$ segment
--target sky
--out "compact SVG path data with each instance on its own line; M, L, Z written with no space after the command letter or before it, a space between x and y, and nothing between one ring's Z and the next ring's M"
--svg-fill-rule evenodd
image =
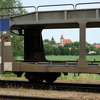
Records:
M73 41L71 42L79 41L79 29L69 29L65 28L67 29L44 29L42 32L43 39L47 39L51 40L52 36L53 36L56 42L58 43L60 42L60 38L63 33L64 38L66 39L70 39ZM100 2L100 0L21 0L22 5L25 6L37 6L35 7L42 5L48 5L63 4L74 4L74 5L78 3L82 3L95 2ZM100 43L100 28L89 28L91 29L86 29L86 41L91 44L96 43ZM85 6L80 5L82 6L77 6L77 9L90 8L100 8L100 3L99 4L83 5ZM51 10L55 9L54 10L58 9L62 10L63 9L73 9L69 6L70 7L63 6L65 7L60 7L59 8L57 7L40 8L42 9L39 8L39 12L41 10ZM33 9L26 9L31 12L35 10Z

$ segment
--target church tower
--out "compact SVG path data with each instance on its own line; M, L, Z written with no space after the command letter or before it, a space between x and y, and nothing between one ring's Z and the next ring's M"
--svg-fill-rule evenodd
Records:
M63 35L61 35L60 42L60 44L63 44L64 43L64 39Z
M55 41L53 37L52 36L51 42L52 40Z

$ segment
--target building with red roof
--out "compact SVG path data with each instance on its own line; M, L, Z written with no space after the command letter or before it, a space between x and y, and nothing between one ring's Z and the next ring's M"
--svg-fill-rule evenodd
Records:
M71 39L64 39L63 35L61 35L60 42L61 45L63 45L67 43L72 43Z
M96 49L99 48L100 48L100 45L95 45Z
M61 45L62 46L63 46L67 43L72 43L71 39L64 39L63 35L61 35L60 42L59 44L55 44L51 45L57 47ZM53 36L51 40L54 40Z

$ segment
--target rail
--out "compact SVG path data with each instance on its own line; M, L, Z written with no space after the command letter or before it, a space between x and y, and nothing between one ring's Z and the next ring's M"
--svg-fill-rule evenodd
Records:
M42 7L48 7L61 6L73 6L73 10L74 9L74 5L72 4L59 4L55 5L41 5L37 7L37 12L39 8Z
M65 90L69 91L67 90L73 91L88 92L100 93L100 84L98 84L95 82L94 84L92 83L93 84L89 83L66 83L64 82L65 83L61 82L55 82L52 84L48 84L45 82L44 82L41 84L34 84L27 81L20 81L16 80L18 81L14 80L0 80L0 88L5 88L9 89L10 88L20 88L20 87L24 89L25 87L25 89L29 89L44 90L52 90L50 89L54 90L58 90L62 91L60 90L65 91ZM75 72L74 74L74 78L76 76ZM80 75L80 73L77 74ZM8 94L7 92L6 96ZM67 82L67 80L65 81Z
M73 6L73 10L74 9L74 5L72 4L58 4L56 5L41 5L37 7L36 16L36 21L38 21L38 9L44 7L48 7L61 6ZM66 11L64 15L65 17L63 18L66 18Z
M49 98L37 97L33 97L23 96L19 96L7 95L0 95L0 100L76 100L74 99L63 99L59 98L61 99L57 98L59 99L55 98Z
M21 7L10 7L4 8L0 8L0 10L5 9L13 9L24 8L35 8L35 12L36 11L36 7L34 6L23 6Z
M89 2L87 3L78 3L75 5L75 9L78 8L76 7L80 5L84 5L95 4L100 4L100 2Z

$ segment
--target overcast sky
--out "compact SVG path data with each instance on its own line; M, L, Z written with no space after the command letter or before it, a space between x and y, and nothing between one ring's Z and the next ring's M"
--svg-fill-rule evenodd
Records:
M74 42L75 41L79 41L79 29L57 29L59 30L55 29L49 29L51 30L47 29L49 30L45 29L47 30L43 30L42 35L43 33L43 39L51 39L52 37L53 36L56 41L59 42L60 42L61 33L62 35L63 33L64 38L66 39L70 39ZM21 0L21 1L24 7L25 6L36 6L36 7L40 5L47 5L62 4L74 4L74 5L78 3L82 3L93 2L100 2L100 0ZM87 38L86 37L87 42L91 43L91 44L95 42L98 43L100 43L100 29L95 28L91 29L93 28L89 29L86 30L86 34ZM96 4L98 5L91 5L79 6L76 8L100 8L100 4ZM59 9L55 7L50 8L52 7L48 8L49 9ZM66 7L62 8L58 8L61 9L70 9ZM46 7L45 9L47 9Z

